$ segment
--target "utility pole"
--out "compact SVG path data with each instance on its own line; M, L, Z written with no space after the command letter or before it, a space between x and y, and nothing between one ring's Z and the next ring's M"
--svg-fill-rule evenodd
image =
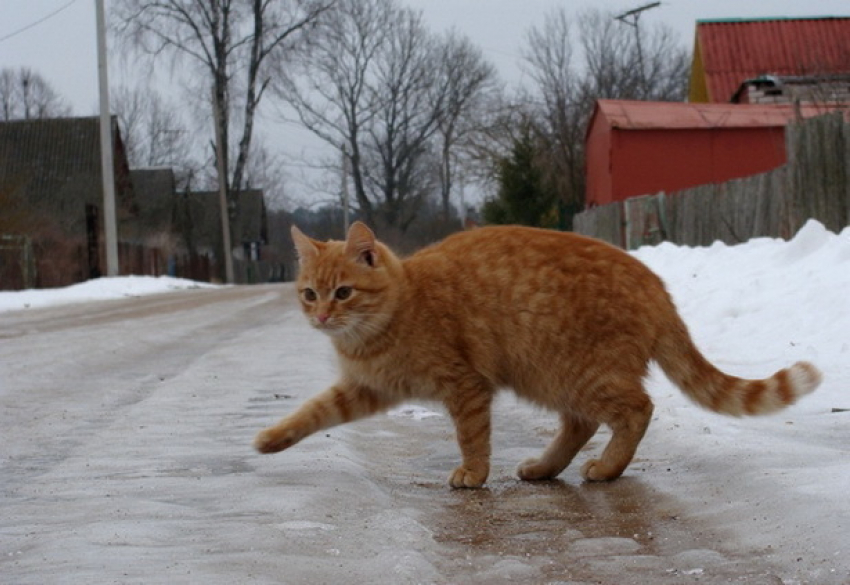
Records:
M113 153L114 145L109 100L106 47L105 17L104 0L95 0L96 10L97 44L98 60L100 115L100 137L104 208L103 212L107 269L107 276L117 276L120 270L119 266L115 192L114 164Z
M341 172L341 190L343 210L343 233L347 234L350 225L349 216L349 195L348 178L349 170L347 152L347 150L344 145L342 149Z
M464 229L466 228L466 221L468 212L465 201L465 182L464 177L465 176L461 175L459 182L460 216L461 228Z
M641 39L639 29L639 21L640 17L644 11L661 6L661 2L657 1L639 7L626 12L615 17L615 19L620 21L629 26L634 28L637 44L639 72L642 85L645 87L646 83Z
M212 91L212 103L214 116L217 166L219 181L219 199L223 248L223 259L225 266L225 279L227 284L234 284L234 268L233 264L229 212L227 198L227 177L225 163L222 130L222 116L218 102L216 98L215 87Z

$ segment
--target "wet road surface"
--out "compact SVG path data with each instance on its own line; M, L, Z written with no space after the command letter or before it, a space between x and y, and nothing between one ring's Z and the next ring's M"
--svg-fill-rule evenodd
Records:
M445 482L458 457L448 418L378 417L314 436L288 452L266 458L250 451L252 436L332 380L332 355L325 341L309 330L294 305L290 288L284 285L186 292L136 299L0 314L0 494L0 583L200 583L371 584L382 583L493 584L510 583L549 584L740 583L778 585L850 583L849 561L819 547L815 533L805 533L812 543L796 546L745 537L745 529L712 519L712 505L735 498L712 470L672 459L660 433L648 437L623 479L607 484L583 484L574 464L555 482L523 483L512 474L516 463L539 451L550 438L555 419L506 396L496 403L493 471L486 490L450 490ZM607 436L594 438L586 449L599 451Z

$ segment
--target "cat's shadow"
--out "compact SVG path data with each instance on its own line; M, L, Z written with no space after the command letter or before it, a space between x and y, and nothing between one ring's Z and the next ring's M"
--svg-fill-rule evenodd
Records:
M475 490L448 490L442 500L442 505L434 517L434 533L436 541L460 543L495 550L520 550L528 554L538 554L554 547L560 549L579 539L596 538L626 538L641 541L651 540L660 519L676 514L667 510L659 510L659 502L664 497L637 478L625 477L613 482L597 483L571 483L560 479L534 482L527 482L506 478L497 478L484 488Z

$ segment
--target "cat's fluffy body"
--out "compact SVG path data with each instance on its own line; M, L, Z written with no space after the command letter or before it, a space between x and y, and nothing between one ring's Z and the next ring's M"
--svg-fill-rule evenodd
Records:
M449 479L453 487L479 487L489 474L491 402L498 388L512 388L519 396L561 414L561 428L543 455L519 465L519 477L530 480L556 477L603 423L614 432L601 457L586 462L580 471L587 480L610 480L619 476L631 460L651 418L652 404L642 385L650 360L657 361L668 376L695 402L714 411L734 415L762 414L779 410L817 387L821 374L810 364L800 362L764 380L744 380L721 373L697 351L661 280L634 257L602 242L573 234L521 227L489 227L456 234L401 261L363 225L355 222L345 242L311 240L294 227L293 234L301 265L297 286L304 311L313 326L329 334L340 358L340 381L255 438L255 446L263 453L279 452L318 430L373 414L410 398L442 401L454 421L463 461Z

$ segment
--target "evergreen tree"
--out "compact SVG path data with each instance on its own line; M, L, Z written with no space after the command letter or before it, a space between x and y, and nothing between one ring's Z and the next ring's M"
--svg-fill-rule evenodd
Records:
M490 224L517 224L531 226L554 228L558 225L557 197L553 189L546 184L544 171L537 162L539 152L535 139L530 128L526 128L520 137L515 139L510 156L502 158L498 163L498 196L485 202L482 211L484 221Z

